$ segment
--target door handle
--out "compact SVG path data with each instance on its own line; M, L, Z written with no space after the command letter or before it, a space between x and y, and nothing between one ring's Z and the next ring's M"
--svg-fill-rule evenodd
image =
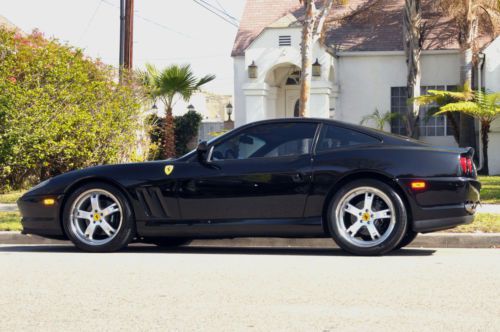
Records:
M297 173L292 176L292 180L297 183L305 182L304 181L305 177L304 174L300 173Z

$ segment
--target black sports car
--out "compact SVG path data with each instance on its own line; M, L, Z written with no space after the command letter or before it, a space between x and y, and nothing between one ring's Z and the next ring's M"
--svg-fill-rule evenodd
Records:
M472 222L479 198L480 184L476 179L476 169L472 161L473 149L442 148L429 146L421 142L354 125L323 119L303 119L272 120L252 123L233 130L209 142L201 142L197 149L178 159L140 163L97 166L60 175L36 185L18 201L25 233L68 238L79 248L90 251L112 251L121 249L133 240L168 246L181 245L194 238L261 237L332 237L340 247L354 254L369 255L383 254L409 244L419 232L432 232Z

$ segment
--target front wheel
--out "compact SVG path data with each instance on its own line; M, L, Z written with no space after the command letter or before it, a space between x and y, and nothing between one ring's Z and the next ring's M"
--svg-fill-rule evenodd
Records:
M402 239L401 242L397 245L395 249L400 249L407 246L413 242L418 235L418 233L412 230L409 230Z
M113 186L105 183L96 183L85 184L76 190L69 196L64 208L63 215L63 226L66 233L70 240L79 248L86 251L95 252L109 252L121 249L126 246L131 241L135 234L135 224L130 206L124 194Z
M406 233L407 225L407 215L404 204L398 193L391 187L383 182L371 179L364 179L351 182L342 187L332 198L328 211L328 223L331 234L336 243L344 250L357 255L381 255L393 250L399 244Z

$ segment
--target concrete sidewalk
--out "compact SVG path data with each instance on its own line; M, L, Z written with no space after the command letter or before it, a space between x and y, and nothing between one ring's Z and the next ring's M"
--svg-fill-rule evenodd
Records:
M409 247L424 248L500 248L500 233L432 233L430 234L420 234ZM206 240L195 240L191 242L190 246L199 247L264 247L299 248L335 248L337 247L332 239L326 238L315 239L299 238L236 238L232 239ZM24 235L18 232L0 232L0 244L28 244L33 245L72 244L68 241L54 240L32 235Z
M18 208L16 204L8 204L0 203L0 212L13 212L18 211Z

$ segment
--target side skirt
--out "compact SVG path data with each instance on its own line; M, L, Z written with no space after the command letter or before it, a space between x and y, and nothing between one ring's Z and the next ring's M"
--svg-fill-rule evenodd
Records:
M320 217L312 218L282 219L255 219L233 220L179 220L137 221L137 231L139 236L149 237L153 236L176 237L203 238L238 237L329 237L323 230L322 221Z

